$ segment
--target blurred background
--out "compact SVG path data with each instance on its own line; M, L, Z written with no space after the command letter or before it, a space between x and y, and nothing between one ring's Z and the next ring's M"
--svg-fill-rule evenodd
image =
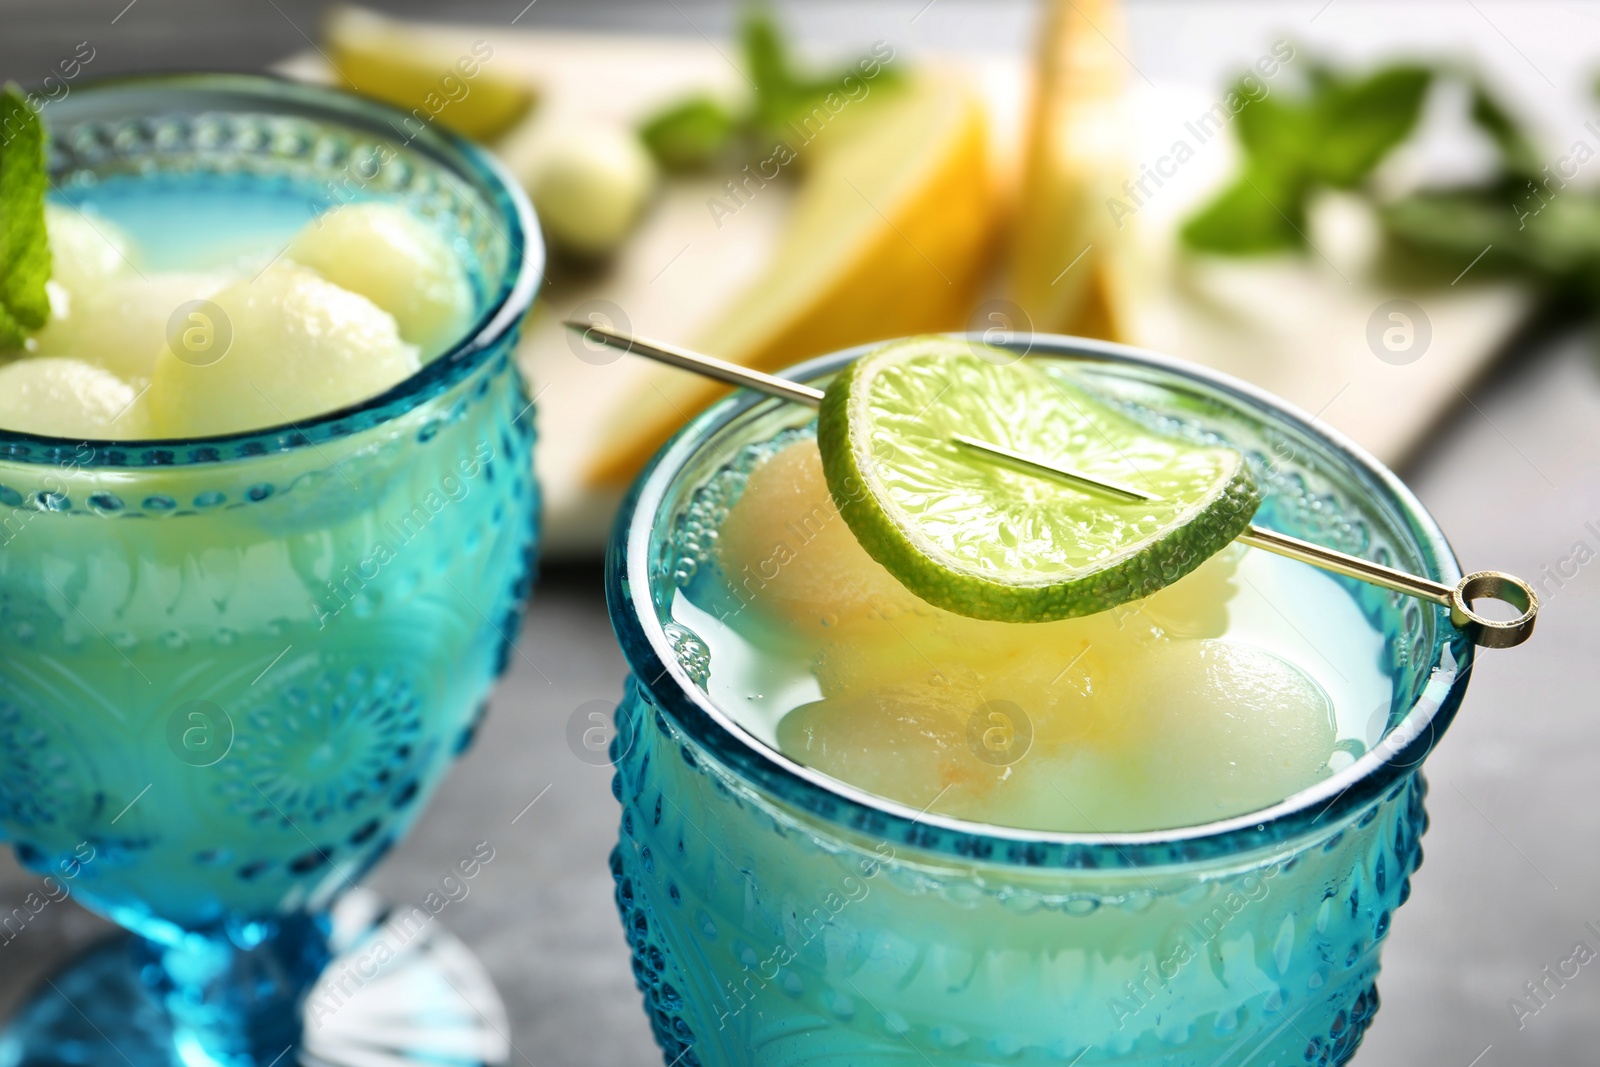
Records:
M0 75L55 100L79 79L167 69L261 70L351 87L489 143L536 200L552 247L545 288L519 355L539 396L540 476L547 490L548 557L513 665L478 741L411 836L370 882L395 901L420 900L471 844L488 839L497 856L443 920L483 958L509 1005L516 1060L530 1064L640 1065L657 1059L635 992L606 865L617 818L606 764L577 739L619 697L624 671L604 614L598 566L606 527L622 488L655 447L714 392L564 335L558 322L573 316L675 341L770 370L860 341L926 330L1083 333L1148 346L1240 376L1282 395L1395 466L1447 530L1465 569L1505 569L1533 581L1545 602L1529 645L1480 658L1463 712L1428 765L1432 821L1414 894L1389 935L1379 1015L1356 1062L1361 1065L1595 1064L1600 1055L1600 963L1562 963L1600 953L1600 627L1600 366L1593 318L1600 299L1600 4L1311 0L1305 3L1072 0L926 0L744 4L682 0L505 0L331 7L316 0L2 0ZM60 963L110 929L72 904L59 904L0 945L0 1018ZM37 888L6 856L0 860L0 916Z

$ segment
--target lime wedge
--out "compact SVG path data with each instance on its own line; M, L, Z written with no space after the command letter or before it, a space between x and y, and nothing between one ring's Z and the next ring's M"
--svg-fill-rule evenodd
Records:
M916 595L941 608L971 617L1016 622L1039 622L1091 614L1149 595L1188 573L1244 531L1259 504L1259 493L1241 453L1159 435L1083 389L1014 354L953 338L923 337L893 343L864 355L833 379L821 404L817 438L829 489L847 523L867 552ZM975 441L1121 487L1124 491L1098 489L972 448Z

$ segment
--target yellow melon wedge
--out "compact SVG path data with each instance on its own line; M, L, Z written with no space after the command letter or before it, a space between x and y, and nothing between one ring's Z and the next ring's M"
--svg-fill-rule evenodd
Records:
M514 127L527 113L538 95L531 84L495 67L494 47L487 40L474 42L464 49L439 43L424 25L396 20L362 8L342 5L332 8L322 22L328 57L344 87L411 112L416 125L407 122L406 133L414 133L433 121L479 141L492 141Z
M998 218L983 106L971 84L955 71L926 69L845 110L807 144L798 130L790 143L804 169L789 221L767 268L694 343L699 350L752 367L772 371L811 357L861 343L911 334L964 328L990 264ZM588 471L590 484L624 484L684 421L727 390L680 372L651 375L606 439L609 445Z
M1128 278L1124 252L1131 243L1106 208L1126 175L1124 92L1129 68L1118 0L1053 0L1046 10L1037 59L1036 78L1022 180L1014 219L1009 267L1012 298L1028 316L1034 330L1128 339Z

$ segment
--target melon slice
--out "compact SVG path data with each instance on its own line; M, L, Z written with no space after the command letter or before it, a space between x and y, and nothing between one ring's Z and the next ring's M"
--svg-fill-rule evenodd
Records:
M695 344L700 351L769 371L854 344L903 335L964 328L989 263L997 215L983 106L971 84L952 71L927 68L842 111L809 142L791 141L797 163L806 167L784 235L768 267ZM592 484L624 484L684 420L726 390L677 371L648 376L589 473Z
M1047 10L1036 63L1036 79L1022 182L1014 218L1009 269L1012 297L1038 332L1056 332L1125 340L1129 339L1126 249L1131 243L1107 206L1113 198L1125 196L1127 118L1123 105L1129 64L1118 0L1055 0Z

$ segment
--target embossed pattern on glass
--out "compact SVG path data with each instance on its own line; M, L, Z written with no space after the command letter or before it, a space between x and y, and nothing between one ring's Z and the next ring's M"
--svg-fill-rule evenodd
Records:
M70 1046L90 1062L117 1062L124 1047L160 1061L262 1065L307 1042L300 1007L327 961L382 926L365 895L347 893L414 822L454 758L470 743L494 679L506 668L530 585L538 535L533 406L511 354L539 272L540 242L526 203L477 150L433 130L407 139L390 112L345 96L257 77L185 76L86 85L49 110L55 190L67 202L115 182L127 197L177 176L227 189L246 213L253 197L304 189L311 211L360 198L392 198L449 233L476 286L476 324L457 346L378 398L288 427L192 441L72 442L0 431L0 835L32 871L69 881L74 896L138 934L129 951L92 956L55 986L105 1039ZM395 1060L443 1026L465 1062L493 1061L475 1032L487 1024L416 1015L413 1035L376 1034L354 1009L317 1039L326 1057L339 1026L370 1029L361 1039ZM0 1036L0 1061L50 1059L79 1019L52 1007L43 999ZM452 973L462 985L482 977L475 964L443 963L430 933L386 973L392 1003L407 983L405 967L435 968L433 998Z
M1472 653L1440 610L1352 582L1346 589L1382 634L1393 700L1373 716L1373 735L1327 780L1260 813L1181 830L1111 835L1047 833L973 824L883 801L790 762L764 746L706 699L706 643L671 616L672 599L704 563L713 532L761 455L801 433L811 413L753 397L734 397L696 420L636 485L612 545L607 584L612 616L634 673L618 710L613 789L623 809L611 873L638 984L665 1063L793 1065L819 1063L1340 1064L1350 1060L1377 1008L1380 949L1422 856L1425 784L1417 768L1459 706ZM1258 522L1449 581L1457 569L1443 537L1407 490L1373 462L1252 389L1109 346L1063 341L1034 345L1034 354L1089 361L1084 371L1135 416L1208 442L1225 441L1249 454L1268 495ZM795 377L824 377L852 352L810 364Z

